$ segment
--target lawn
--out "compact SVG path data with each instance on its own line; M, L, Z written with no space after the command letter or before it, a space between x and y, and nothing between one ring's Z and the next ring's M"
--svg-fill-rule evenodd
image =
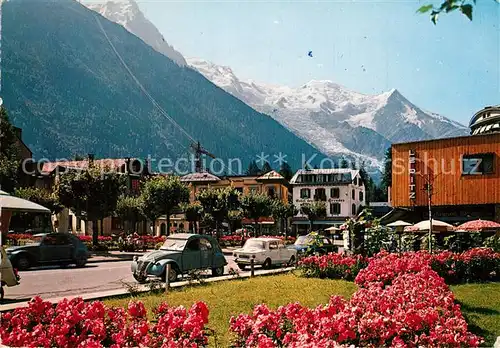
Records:
M461 305L462 312L467 320L470 330L476 334L484 337L486 341L484 346L492 347L496 341L496 337L500 335L500 283L488 283L484 284L470 284L450 286L457 300Z
M327 303L331 295L338 295L348 298L356 291L357 287L351 282L336 280L308 279L299 277L292 274L274 276L260 277L249 279L220 282L199 286L190 287L160 295L144 295L140 297L148 309L152 308L165 301L174 306L181 305L188 307L198 300L206 302L210 310L209 327L215 330L219 347L230 347L231 335L228 331L230 317L238 314L251 312L256 304L265 303L272 307L276 307L293 302L298 302L309 307L314 307L318 305ZM130 298L122 299L105 300L107 305L118 306L126 306ZM214 341L211 337L210 345L214 347Z

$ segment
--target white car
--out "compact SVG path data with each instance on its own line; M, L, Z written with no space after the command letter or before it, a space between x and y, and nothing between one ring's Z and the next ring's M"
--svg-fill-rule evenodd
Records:
M235 261L240 269L244 270L244 267L251 264L251 259L254 259L254 265L263 265L263 268L270 268L274 265L289 265L295 263L297 256L297 250L286 248L283 242L277 238L250 238L244 244L243 248L235 250L233 254Z

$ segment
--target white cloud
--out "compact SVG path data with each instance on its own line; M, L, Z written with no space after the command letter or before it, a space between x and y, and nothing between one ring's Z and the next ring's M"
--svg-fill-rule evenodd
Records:
M279 20L274 20L274 22L273 23L277 25L281 23L280 22Z

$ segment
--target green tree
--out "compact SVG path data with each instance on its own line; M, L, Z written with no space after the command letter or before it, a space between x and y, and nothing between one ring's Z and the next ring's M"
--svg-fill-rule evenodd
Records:
M166 215L167 223L167 235L170 235L170 227L171 225L170 218L173 213L180 210L180 204L189 202L189 197L190 193L189 188L180 181L179 177L175 176L157 176L146 181L141 195L144 202L144 207L145 211L150 211L149 217L158 217L162 215Z
M269 163L270 162L265 161L260 172L261 172L262 175L267 173L273 170Z
M290 166L287 162L283 162L280 168L279 173L281 175L288 181L290 181L294 174L291 167Z
M192 203L186 203L182 205L181 206L182 211L184 212L186 219L189 222L190 226L190 231L193 233L197 233L197 222L201 220L202 218L202 207L200 203L199 202L196 202Z
M444 14L452 12L459 11L464 15L470 20L472 21L473 17L473 9L476 4L476 0L442 0L441 5L437 6L433 4L427 4L420 7L417 11L419 13L430 13L430 17L432 22L436 24L439 16L444 13ZM492 0L497 3L500 3L500 0Z
M286 239L288 228L288 218L295 216L299 212L293 204L283 202L282 200L277 199L272 202L272 216L275 220L279 222L280 229L284 231Z
M75 156L74 154L73 160L76 161L83 161L87 159L87 157L82 155L76 154Z
M14 192L14 190L18 182L19 176L19 171L21 162L17 142L17 138L13 127L9 120L6 109L0 106L0 189L10 193Z
M234 231L234 226L238 224L241 224L241 222L243 218L243 214L240 208L236 210L230 210L228 213L228 220L229 228L230 232Z
M123 195L119 197L117 202L115 211L116 215L122 219L125 223L125 232L130 233L135 232L136 226L137 223L146 219L144 212L144 202L141 197L136 197Z
M98 245L98 228L97 221L109 216L115 211L118 198L125 188L124 179L119 173L92 165L84 171L70 171L61 175L58 187L58 193L60 202L86 221L91 221L93 228L92 232L94 245Z
M321 218L324 218L326 215L326 206L325 202L320 201L316 201L312 203L305 203L301 204L300 208L300 212L305 215L306 215L310 223L310 230L312 233L313 229L313 225L314 221L316 221Z
M271 207L271 201L268 195L258 193L252 193L242 196L241 201L241 206L243 213L244 217L254 221L256 230L258 225L259 227L259 235L261 235L261 227L258 223L259 218L264 217L270 216L272 212Z
M198 193L196 199L200 202L204 216L204 220L207 222L214 221L216 228L216 232L217 238L220 238L220 232L219 228L221 223L228 220L228 215L230 211L238 210L240 204L239 199L239 192L230 186L230 187L214 189L215 188L208 189Z
M258 176L261 172L261 170L257 164L256 161L251 161L249 164L249 166L246 172L247 175L252 176Z

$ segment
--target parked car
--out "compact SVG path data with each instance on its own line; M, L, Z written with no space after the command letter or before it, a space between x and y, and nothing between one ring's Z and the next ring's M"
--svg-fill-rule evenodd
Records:
M134 257L131 268L134 278L140 283L145 283L148 277L161 277L163 281L166 277L166 269L167 263L171 265L169 276L169 281L175 281L179 275L194 270L210 269L213 276L220 276L224 274L224 267L228 264L217 241L210 236L204 235L179 233L167 237L162 247L158 250L147 253L140 257Z
M254 265L263 265L263 268L270 268L274 265L294 264L297 257L297 250L286 248L282 240L278 238L267 238L249 238L245 243L243 247L234 251L233 255L239 268L243 270L246 266L251 264L251 259L254 259Z
M67 266L74 263L77 267L84 267L87 262L89 255L88 250L84 243L79 240L76 236L68 233L50 233L48 234L38 234L33 236L30 243L23 246L11 247L6 250L9 259L14 267L20 270L26 270L34 266L47 265L54 265Z
M293 245L288 247L296 250L299 256L313 255L316 254L323 255L332 252L338 252L338 246L334 244L334 241L329 237L317 234L318 233L310 233L310 234L298 237Z

